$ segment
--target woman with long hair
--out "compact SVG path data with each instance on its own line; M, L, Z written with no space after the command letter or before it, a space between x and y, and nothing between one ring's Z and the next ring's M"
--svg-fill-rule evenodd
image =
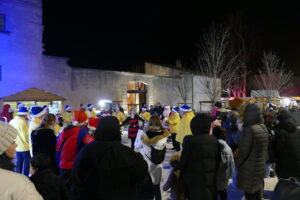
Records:
M34 186L26 176L13 172L14 165L11 160L14 159L17 145L14 141L17 137L18 133L16 129L10 125L0 122L0 178L1 176L0 183L0 200L9 200L14 199L18 200L22 199L39 200L43 199L36 190Z
M56 118L55 115L51 114L46 114L43 118L40 125L37 130L36 130L31 133L32 149L33 156L36 155L43 153L49 155L50 159L51 157L52 168L54 172L58 173L58 167L56 163L56 139L54 127L56 122Z
M162 165L165 156L167 139L170 134L168 130L164 128L158 116L152 116L142 132L140 129L135 145L135 146L140 152L143 156L146 161L147 161L149 173L151 177L151 181L152 181L155 200L161 200L160 183L162 179Z

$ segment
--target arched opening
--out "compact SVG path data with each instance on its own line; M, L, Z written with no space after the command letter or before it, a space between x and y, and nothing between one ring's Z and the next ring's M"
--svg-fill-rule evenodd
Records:
M139 107L140 109L142 105L147 103L147 84L141 81L130 81L127 85L127 103L128 111L131 109L136 109L134 110L139 111Z

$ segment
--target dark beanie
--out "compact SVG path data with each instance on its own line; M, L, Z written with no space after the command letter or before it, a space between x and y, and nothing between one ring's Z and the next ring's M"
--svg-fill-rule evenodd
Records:
M117 118L112 116L106 116L108 117L104 117L99 120L97 128L95 131L94 135L96 140L101 141L121 141L121 135L119 122Z
M209 134L210 130L211 124L212 119L209 114L203 113L201 114L197 114L192 120L190 124L191 130L193 135Z
M221 102L217 102L216 101L215 106L219 108L219 109L222 108L222 103Z

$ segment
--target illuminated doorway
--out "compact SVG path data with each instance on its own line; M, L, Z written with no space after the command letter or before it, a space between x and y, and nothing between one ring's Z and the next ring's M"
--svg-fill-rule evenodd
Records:
M127 86L127 101L128 111L130 111L130 109L135 109L136 112L138 112L142 105L147 103L147 84L141 81L130 81Z

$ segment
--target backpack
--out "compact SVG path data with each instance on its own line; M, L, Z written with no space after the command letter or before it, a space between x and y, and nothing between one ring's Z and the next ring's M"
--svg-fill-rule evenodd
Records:
M150 158L145 154L152 163L157 165L162 163L164 160L166 152L166 146L161 150L155 149L151 144L150 148L151 146L151 158Z

